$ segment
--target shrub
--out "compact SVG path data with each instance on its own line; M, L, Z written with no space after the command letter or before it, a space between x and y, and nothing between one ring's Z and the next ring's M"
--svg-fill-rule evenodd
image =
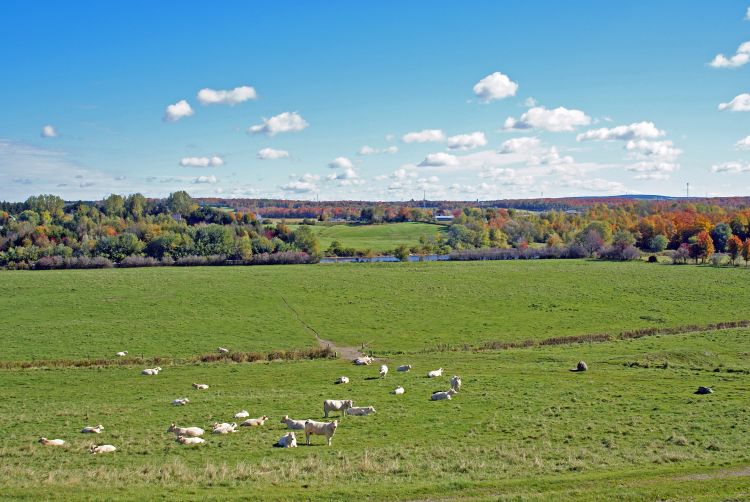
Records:
M160 266L160 261L152 257L134 256L127 256L118 266L126 268L145 267L149 267Z

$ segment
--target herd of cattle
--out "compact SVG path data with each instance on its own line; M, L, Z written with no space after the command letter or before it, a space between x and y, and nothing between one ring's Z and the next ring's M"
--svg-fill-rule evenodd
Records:
M310 445L310 438L314 435L325 436L329 447L338 426L338 419L331 422L321 422L308 419L304 420L291 419L287 414L281 420L291 431L281 437L274 446L285 448L298 447L294 430L304 431L307 445ZM332 412L354 416L365 416L377 412L373 406L355 407L352 400L329 400L324 400L323 407L325 419ZM268 419L266 415L256 418L249 418L249 412L242 410L234 414L234 419L246 418L239 425L235 422L213 423L212 434L227 434L237 432L239 427L262 427ZM199 427L179 427L173 422L166 431L176 434L176 441L184 445L199 445L206 442L202 437L206 431ZM434 401L450 399L460 390L462 384L460 376L452 376L449 390L433 392L430 399ZM118 449L114 446L109 444L91 445L89 450L91 454L111 453ZM63 446L67 443L62 439L49 439L43 437L38 440L44 446ZM80 432L84 434L100 434L105 428L100 424L95 426L85 426ZM363 356L353 360L354 365L368 366L374 362L373 357ZM141 375L156 376L162 371L161 367L142 369ZM172 404L176 406L184 406L191 402L188 397L173 399ZM443 368L427 372L427 378L443 377ZM194 390L208 390L210 385L203 383L192 383ZM389 371L388 365L380 365L379 378L385 378ZM341 376L333 382L338 385L350 383L348 376ZM410 364L397 367L398 372L408 372L413 368ZM398 386L390 393L401 396L405 391L404 387ZM228 349L221 347L217 350L222 354L229 353ZM128 352L122 351L115 354L120 357L126 356Z

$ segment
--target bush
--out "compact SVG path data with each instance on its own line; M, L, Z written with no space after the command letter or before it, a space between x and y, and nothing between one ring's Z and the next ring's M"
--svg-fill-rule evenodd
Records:
M149 267L160 266L160 261L152 257L134 256L130 256L123 259L123 260L118 266L126 268L145 267Z
M304 252L285 251L271 254L269 253L265 253L254 255L247 263L253 265L264 265L287 264L304 264L317 263L319 260L315 257Z
M530 248L487 248L458 251L453 251L450 255L450 260L459 261L488 260L505 260L528 259L576 259L588 257L588 251L582 246L575 245L566 248L558 247Z

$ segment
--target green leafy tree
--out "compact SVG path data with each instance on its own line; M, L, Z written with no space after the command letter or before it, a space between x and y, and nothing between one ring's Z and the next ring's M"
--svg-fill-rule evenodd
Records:
M662 234L658 234L651 239L649 244L650 250L656 252L660 252L664 251L667 247L669 243L667 237Z
M318 237L309 226L299 226L292 234L292 242L298 249L307 253L313 256L320 256L320 245Z
M710 235L713 241L716 250L720 252L726 251L726 245L732 235L732 229L730 225L722 222L716 225L712 231L711 229Z
M115 194L111 194L103 200L103 204L104 212L107 216L114 216L119 217L123 216L125 209L125 201L123 197L119 195Z
M194 241L195 248L197 253L204 256L213 255L232 255L234 251L234 237L230 228L225 226L214 224L199 227L195 230Z
M394 255L399 261L404 262L408 261L409 255L410 254L408 246L405 244L401 244L394 249Z
M174 214L178 214L186 217L191 211L193 206L193 200L187 192L183 191L178 191L170 194L166 201L166 207Z

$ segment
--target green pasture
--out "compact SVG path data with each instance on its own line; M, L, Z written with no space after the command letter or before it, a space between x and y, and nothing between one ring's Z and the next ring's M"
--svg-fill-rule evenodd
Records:
M410 247L418 245L421 236L436 237L439 233L443 233L447 230L447 226L427 223L404 222L400 223L373 225L351 224L315 225L309 227L319 237L322 251L327 249L333 241L339 241L344 248L353 248L357 250L371 250L377 253L389 252L401 244L405 244ZM289 225L294 229L297 225Z

